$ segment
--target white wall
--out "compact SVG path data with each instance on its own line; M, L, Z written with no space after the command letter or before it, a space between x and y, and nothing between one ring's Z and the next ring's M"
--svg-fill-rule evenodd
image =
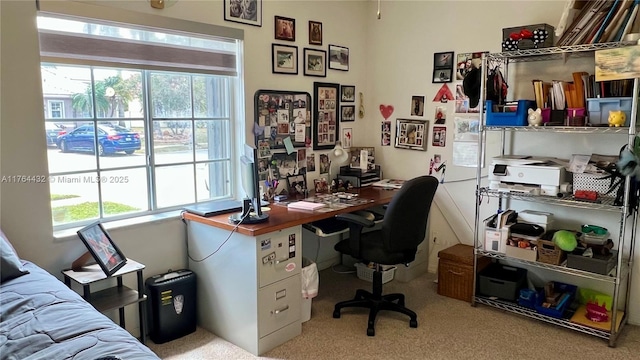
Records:
M366 117L350 124L354 129L354 146L376 146L376 158L383 166L385 177L409 178L427 173L429 160L435 152L429 144L427 153L380 146L380 104L391 104L396 107L392 118L409 118L411 95L426 95L425 118L433 122L434 103L430 102L440 86L431 83L433 52L452 51L459 52L500 51L501 28L534 23L557 23L565 1L382 1L381 20L375 19L377 1L279 1L263 0L263 26L259 28L224 21L221 1L179 1L164 10L151 9L147 0L103 2L105 6L238 28L245 30L245 89L247 128L249 134L253 120L253 93L259 89L302 90L313 94L313 82L317 81L356 85L356 91L364 93ZM1 27L1 92L0 175L47 174L45 141L33 141L44 137L34 1L0 1ZM54 240L52 234L48 185L1 184L0 223L22 257L37 263L56 275L85 250L77 238ZM307 43L307 20L323 21L324 50L329 43L349 47L351 62L349 72L327 70L327 78L304 77L301 68L298 76L272 74L270 62L274 15L296 18L298 52L300 60ZM440 186L431 223L432 234L437 232L438 244L432 244L430 266L435 271L437 251L459 242L471 243L474 212L475 170L450 166L453 116L451 103L446 126L448 131L447 147L436 150L448 161L445 185ZM126 254L147 265L145 276L187 266L184 226L178 219L111 231ZM138 319L128 308L128 327L135 333ZM640 305L631 306L631 320L640 324ZM640 286L634 286L632 300L640 296Z

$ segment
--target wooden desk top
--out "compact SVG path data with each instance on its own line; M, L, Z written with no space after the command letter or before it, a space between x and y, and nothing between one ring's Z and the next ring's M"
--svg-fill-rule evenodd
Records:
M257 224L241 224L236 231L242 234L250 236L256 236L283 229L332 217L338 214L351 212L365 209L375 205L380 205L389 203L397 191L373 187L367 187L360 189L355 189L349 192L358 194L358 199L367 199L371 200L370 202L325 212L301 210L289 210L286 205L270 204L269 218L266 222ZM230 223L228 219L230 214L225 214L209 217L204 217L186 212L182 215L184 219L190 220L228 230L233 230L235 224Z

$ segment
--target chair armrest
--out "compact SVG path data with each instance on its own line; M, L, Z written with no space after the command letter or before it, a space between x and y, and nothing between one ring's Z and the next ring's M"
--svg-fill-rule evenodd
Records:
M345 213L347 214L341 214L335 215L336 219L340 220L359 225L362 227L372 227L376 224L374 222L365 218L361 216L349 213Z

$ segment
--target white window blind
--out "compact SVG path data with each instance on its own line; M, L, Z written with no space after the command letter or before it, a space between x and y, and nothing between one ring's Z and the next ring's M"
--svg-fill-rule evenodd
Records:
M41 12L38 17L38 24L42 61L61 62L76 62L84 64L108 66L132 67L156 70L188 72L198 71L204 73L233 76L237 75L237 62L236 55L241 42L232 38L225 38L145 26L119 23L96 19L78 18L74 16Z

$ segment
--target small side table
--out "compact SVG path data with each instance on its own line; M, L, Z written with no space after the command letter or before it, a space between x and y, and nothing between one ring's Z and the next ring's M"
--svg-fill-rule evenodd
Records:
M108 278L102 270L97 264L85 266L78 270L67 269L62 271L65 284L71 288L71 280L83 286L83 298L92 305L101 313L118 308L119 310L119 325L125 329L125 324L124 307L133 304L138 303L139 309L140 333L140 342L145 345L145 327L146 301L147 297L144 293L143 270L146 266L128 258L125 265L110 277L116 278L117 286L91 293L90 285ZM122 276L134 272L137 274L137 290L130 289L129 287L123 285Z

